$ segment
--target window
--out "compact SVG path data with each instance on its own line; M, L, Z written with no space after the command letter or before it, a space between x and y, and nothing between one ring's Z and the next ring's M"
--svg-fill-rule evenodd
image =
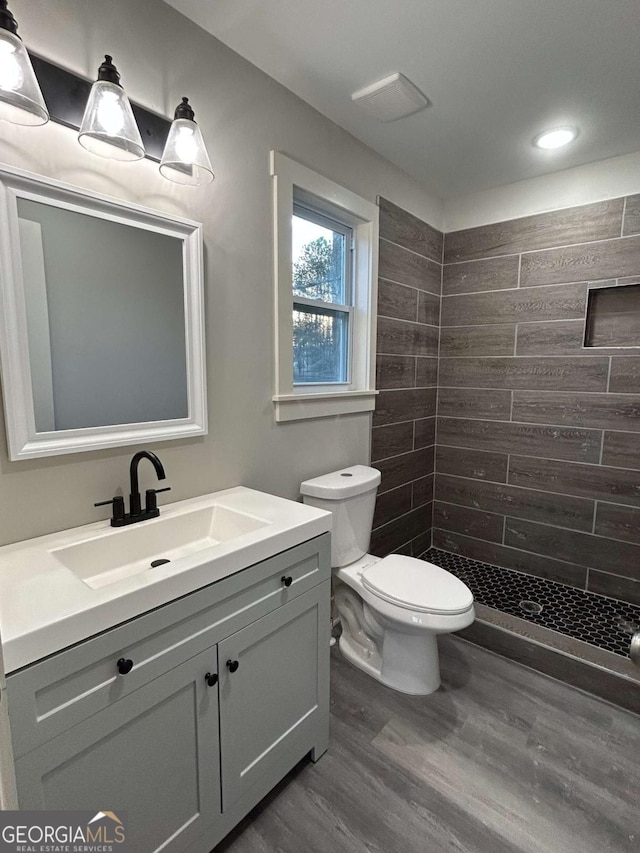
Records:
M377 206L277 152L272 152L272 175L274 179L275 238L276 374L274 401L277 421L284 421L373 410L375 401L374 372L375 313L377 258Z
M311 208L295 202L295 190L292 223L293 358L293 386L331 383L348 384L350 377L350 360L349 353L352 319L352 297L351 293L353 229Z

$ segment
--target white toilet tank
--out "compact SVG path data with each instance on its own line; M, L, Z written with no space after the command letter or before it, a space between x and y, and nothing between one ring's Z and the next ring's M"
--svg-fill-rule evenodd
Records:
M304 503L331 512L333 516L332 523L332 568L338 568L351 564L368 552L377 490L381 477L380 472L372 467L356 465L344 469L304 481L300 488Z

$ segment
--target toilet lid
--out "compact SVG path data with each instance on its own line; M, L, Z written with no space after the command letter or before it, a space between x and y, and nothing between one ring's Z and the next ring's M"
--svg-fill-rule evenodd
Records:
M366 568L361 575L363 586L378 597L408 609L437 614L455 614L465 612L473 605L473 595L467 586L459 579L445 570L425 561L399 555L391 555Z

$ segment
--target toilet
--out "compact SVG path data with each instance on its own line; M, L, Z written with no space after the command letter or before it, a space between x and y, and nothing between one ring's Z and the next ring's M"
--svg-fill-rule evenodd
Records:
M331 553L335 603L342 625L339 649L347 660L387 686L407 694L426 695L438 689L440 682L437 635L458 631L473 623L475 616L472 593L466 585L452 574L424 560L393 554L381 559L368 553L377 489L381 479L380 471L370 467L357 465L302 482L300 489L304 503L332 512L333 517Z

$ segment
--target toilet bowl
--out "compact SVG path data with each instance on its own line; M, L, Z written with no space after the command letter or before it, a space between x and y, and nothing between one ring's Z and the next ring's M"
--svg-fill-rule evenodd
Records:
M380 472L366 466L353 466L333 473L306 481L300 486L304 502L331 511L333 515L332 552L335 604L343 627L338 647L347 660L391 688L409 694L426 695L438 689L440 682L437 635L457 631L471 624L475 617L472 593L465 584L449 572L422 560L394 554L381 559L367 553Z

